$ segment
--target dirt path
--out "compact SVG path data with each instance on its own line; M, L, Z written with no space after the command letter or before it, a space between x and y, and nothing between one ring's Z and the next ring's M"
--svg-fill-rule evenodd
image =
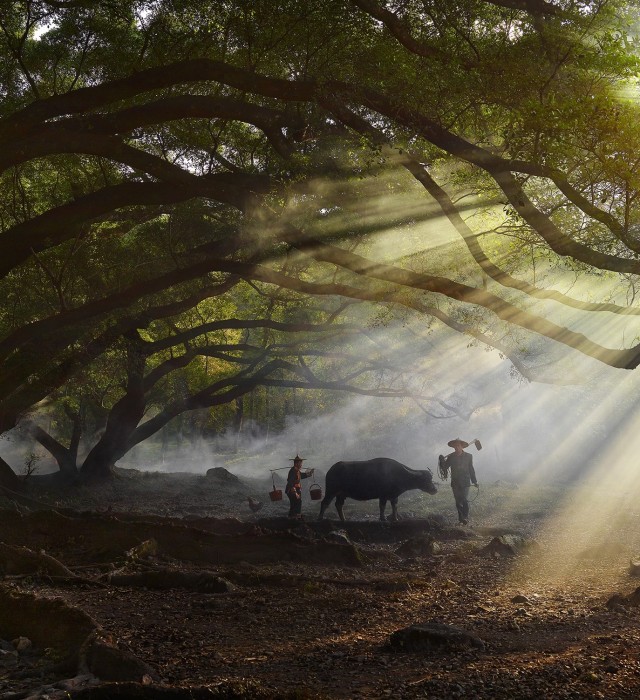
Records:
M161 568L192 572L205 570L231 583L229 592L220 593L180 588L155 590L132 587L52 584L44 575L5 579L3 586L59 598L85 611L110 634L113 642L157 670L158 682L165 687L206 686L232 681L257 683L265 692L295 691L290 697L353 698L626 698L640 697L640 629L638 607L609 609L606 604L613 592L630 593L637 585L628 573L629 552L636 546L633 532L619 534L626 545L606 557L578 559L570 571L544 520L494 510L484 525L460 531L443 516L427 521L413 532L369 519L355 519L341 536L330 535L344 526L333 520L320 531L314 523L288 523L280 517L229 510L223 518L191 518L180 525L149 513L134 517L134 502L120 512L87 517L84 527L72 537L59 526L39 529L4 526L5 540L14 537L33 549L39 541L49 553L88 578L103 576L110 560L120 570L145 571ZM392 651L387 645L393 631L426 621L457 626L481 638L485 647L415 653ZM123 563L122 556L129 543L121 533L122 525L134 543L155 527L161 551ZM482 554L495 535L517 531L526 543L535 538L538 544L514 553ZM331 537L348 537L351 543L332 546L355 548L361 555L360 566L331 562ZM427 535L435 541L434 548L412 557L395 553L404 542ZM28 689L33 679L17 679L7 672L0 679L0 699ZM230 537L237 555L231 563L195 560L210 555L210 537L220 552L228 552L221 542ZM190 533L183 550L187 560L166 552L182 531ZM111 550L99 539L96 522L107 523L113 520ZM104 559L98 568L95 557L99 551Z

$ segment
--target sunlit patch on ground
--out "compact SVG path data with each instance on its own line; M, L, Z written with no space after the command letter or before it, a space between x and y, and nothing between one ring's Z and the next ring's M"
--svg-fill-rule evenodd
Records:
M573 580L577 585L586 580L616 581L629 567L629 562L640 555L640 473L634 458L640 445L631 417L629 424L620 428L595 459L574 482L563 487L537 536L542 545L537 556L518 566L518 574L534 578L550 579L568 587Z

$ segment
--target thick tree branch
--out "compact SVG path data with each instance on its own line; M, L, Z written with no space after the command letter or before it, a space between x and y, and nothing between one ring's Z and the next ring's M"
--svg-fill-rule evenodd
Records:
M47 250L75 237L89 222L116 210L129 206L146 206L177 203L198 197L202 197L242 207L255 192L267 192L271 186L266 178L235 173L221 173L203 176L189 176L188 183L162 182L147 183L131 182L110 186L80 197L74 201L54 208L32 219L7 229L0 238L0 277L26 260L31 254Z
M524 11L532 15L562 16L566 14L561 8L543 0L483 0L489 4L504 8Z
M33 371L44 366L36 354L35 370L26 365L22 369L22 379L17 385L15 391L4 396L0 402L0 432L14 427L20 415L30 407L47 396L50 392L59 387L79 370L108 350L122 335L133 330L146 327L153 321L180 313L192 307L203 299L223 294L239 282L238 278L233 276L219 285L207 286L197 293L171 304L153 307L133 316L125 316L114 323L83 346L76 345L72 351L65 353L60 360L52 353L50 362L45 371L38 375L39 382L27 381ZM70 335L67 342L75 341L75 336ZM30 352L37 353L37 347Z
M40 426L31 420L21 421L20 426L25 429L28 433L50 453L57 463L61 472L68 475L74 475L77 469L75 452L71 449L72 445L68 448L63 445Z
M584 334L575 332L521 309L491 293L441 277L416 273L370 260L340 248L326 245L314 238L304 238L298 230L291 230L284 236L291 244L317 261L328 262L353 272L358 275L416 289L442 294L452 299L484 307L493 312L500 319L547 337L568 346L614 367L633 369L640 363L640 345L626 350L615 350L604 347L588 339Z
M328 99L326 103L334 114L346 125L358 133L371 139L374 144L383 149L383 153L406 169L427 191L435 200L464 241L473 257L486 275L505 287L517 289L532 297L556 301L564 305L584 311L603 311L625 315L640 315L640 309L607 303L603 304L583 302L553 290L544 290L512 277L489 260L479 244L477 235L470 229L462 218L458 209L446 193L433 179L418 159L405 151L391 146L385 136L367 121L354 113L342 104ZM560 182L567 197L585 211L607 225L621 237L622 231L616 219L591 204L570 186L560 173L551 169L538 168L536 174L542 176L544 172L560 186ZM531 164L511 161L511 164L523 169L527 166L532 175L534 169Z
M262 328L291 333L324 333L328 331L355 331L359 330L356 325L338 324L288 323L275 321L268 319L255 319L251 320L233 318L215 321L195 327L160 340L146 343L149 351L156 352L183 343L210 332L221 330L238 330Z
M214 61L199 59L168 65L163 72L153 68L122 80L89 88L85 88L32 104L21 113L21 125L32 124L53 116L81 111L156 88L198 79L211 80L267 97L276 97L286 101L307 101L345 99L373 110L397 123L409 128L448 153L487 171L495 180L519 215L537 232L558 255L567 256L601 269L634 274L640 273L640 262L601 253L575 241L561 232L551 220L534 206L510 171L509 162L455 135L424 115L374 90L333 81L320 84L315 81L291 81L270 78ZM152 163L150 159L136 150L111 144L115 149L116 157L137 167L152 167L157 177L188 180L188 174L180 174L164 164ZM110 141L102 145L84 146L88 151L104 154Z
M147 296L160 292L187 281L206 276L210 272L219 271L221 258L235 251L242 243L234 236L229 236L221 241L211 244L207 244L191 251L190 256L200 261L132 285L122 290L103 298L94 300L74 309L67 310L21 327L0 342L0 360L3 360L19 348L50 334L52 338L56 335L70 330L77 339L81 334L82 326L88 322L92 323L106 315L131 306L135 302Z
M298 84L282 79L270 79L220 61L205 59L190 59L139 71L124 78L74 90L66 93L35 101L0 122L0 140L19 138L30 131L35 126L53 118L93 111L107 105L145 93L181 84L203 81L212 81L230 85L244 92L260 94L290 101L313 101L316 87L315 82Z
M412 53L425 58L436 59L446 66L451 62L451 56L447 54L439 49L427 45L414 39L408 26L392 12L388 10L373 0L351 0L352 3L364 11L373 18L383 23L390 33L393 36L408 50Z

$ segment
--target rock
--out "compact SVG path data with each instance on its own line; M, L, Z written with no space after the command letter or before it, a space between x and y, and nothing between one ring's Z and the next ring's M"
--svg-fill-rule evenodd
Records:
M514 535L503 535L498 537L494 537L486 546L479 551L480 555L496 557L513 557L527 552L533 548L538 548L539 545L533 540L528 540L522 537Z
M13 646L17 652L21 653L31 648L32 647L32 643L30 639L23 636L21 636L11 641Z
M130 549L126 553L126 557L129 559L136 559L157 556L158 552L158 543L154 538L150 538Z
M215 467L207 470L206 475L207 478L213 478L224 482L228 484L240 484L241 480L236 476L232 474L226 469L222 467Z
M13 645L8 641L0 638L0 650L10 652L14 652L15 650Z
M343 530L335 530L328 533L325 537L326 541L335 542L343 544L351 544L348 534Z
M630 576L635 577L640 576L640 561L638 561L630 560L630 564L629 571Z
M75 574L60 562L42 551L35 552L25 546L17 546L0 543L0 569L6 574L44 574L63 577L74 578Z
M104 681L115 681L119 682L128 681L142 682L145 677L155 680L159 679L158 675L153 668L127 651L119 649L104 639L98 632L87 639L80 652L80 666Z
M608 599L606 603L606 607L611 610L618 610L624 608L624 597L620 594L616 593Z
M609 598L606 604L607 609L618 610L621 608L638 607L640 606L640 586L633 591L633 592L626 596L616 593Z
M633 591L633 592L626 596L626 600L627 604L633 607L637 607L640 606L640 586Z
M76 608L69 606L61 599L41 597L33 594L23 593L0 587L0 628L6 634L16 638L27 635L37 649L53 648L58 659L74 662L79 648L89 634L96 628L97 624L88 614Z
M520 594L517 595L510 599L512 603L523 604L530 604L530 600L525 596Z
M430 556L441 552L441 548L439 544L431 535L423 534L406 541L395 550L396 554L403 557Z
M132 574L124 574L110 575L109 580L112 585L139 587L155 590L182 588L211 593L227 593L235 590L235 586L225 579L206 571L190 572L171 569L160 569L158 570Z
M578 553L578 558L584 560L593 560L608 561L616 559L629 554L629 548L624 544L617 541L608 541L587 548Z
M392 633L389 639L388 646L391 650L412 652L457 651L465 650L471 647L484 649L484 642L476 636L460 628L441 623L429 622L429 623L413 625Z

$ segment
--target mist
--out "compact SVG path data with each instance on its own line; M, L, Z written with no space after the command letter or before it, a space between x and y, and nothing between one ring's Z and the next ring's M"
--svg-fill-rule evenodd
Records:
M470 445L479 480L570 480L584 476L602 456L611 437L627 430L629 419L635 413L638 391L636 373L608 368L594 361L580 360L584 365L577 379L577 358L571 358L572 384L564 385L530 382L514 375L512 366L497 353L467 346L469 342L454 333L430 337L430 353L435 359L434 370L428 374L428 393L434 400L350 396L333 412L308 418L288 416L284 432L253 437L251 423L246 422L240 435L228 433L210 440L198 439L163 451L160 439L151 439L137 446L118 462L118 466L146 470L204 473L212 467L223 467L240 477L257 478L269 477L270 470L288 467L296 453L306 459L305 466L323 473L336 461L388 456L415 468L436 470L438 455L451 452L446 443L457 437L467 440L480 439L483 449L479 451ZM38 474L58 469L39 446L24 442L15 430L0 442L0 455L17 468L34 452L38 457ZM458 412L457 416L438 403L438 399ZM561 361L554 366L566 378Z
M512 366L497 353L465 345L465 340L447 335L437 350L438 357L446 356L446 370L440 365L440 376L432 375L433 395L458 411L456 416L434 401L352 396L333 412L309 418L290 416L282 433L251 437L251 424L246 422L241 435L229 434L210 440L199 440L161 455L158 440L140 445L119 462L119 467L203 473L211 467L224 467L237 476L260 479L269 477L270 470L287 468L297 453L305 459L305 466L323 474L335 461L391 457L414 468L436 470L438 455L452 452L446 444L456 436L468 441L480 439L483 450L469 446L480 481L506 480L520 483L554 481L571 482L588 474L601 459L611 436L624 429L626 419L635 411L638 382L634 373L600 366L596 361L582 361L581 382L576 378L577 360L571 362L573 384L561 385L530 382L514 375Z

